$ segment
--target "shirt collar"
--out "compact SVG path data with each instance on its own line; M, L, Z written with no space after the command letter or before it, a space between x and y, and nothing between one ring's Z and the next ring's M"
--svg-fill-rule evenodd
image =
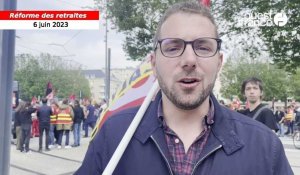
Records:
M207 127L211 127L211 126L214 122L214 112L215 112L213 100L212 100L210 96L209 99L209 110L207 114L206 114L204 118L206 118L203 121L203 125L205 125ZM162 98L160 98L159 101L157 113L157 118L158 116L160 123L161 121L162 126L166 126L166 124L164 118L162 104Z

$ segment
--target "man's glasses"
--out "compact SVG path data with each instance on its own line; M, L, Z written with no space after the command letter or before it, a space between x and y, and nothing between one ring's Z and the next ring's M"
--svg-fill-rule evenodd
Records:
M156 50L158 44L160 45L160 49L162 54L166 57L173 58L181 56L183 54L187 44L191 44L195 54L200 57L201 57L205 58L214 56L220 49L222 40L221 39L204 37L206 38L199 38L192 41L187 41L177 38L165 38L167 39L158 40L158 42L155 47Z

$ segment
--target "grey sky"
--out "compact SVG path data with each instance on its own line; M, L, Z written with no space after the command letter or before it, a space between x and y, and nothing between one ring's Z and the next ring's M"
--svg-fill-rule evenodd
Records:
M104 67L105 63L105 44L104 40L105 36L105 32L104 19L100 19L100 30L72 30L62 31L48 30L17 30L16 49L16 53L30 53L34 55L38 55L42 52L46 52L55 55L61 56L67 60L73 60L85 66L85 68L92 69L100 69ZM93 6L93 0L71 0L73 1L65 0L18 0L17 10L83 10L82 7ZM114 68L120 68L136 66L140 63L126 60L122 45L124 39L123 35L114 31L110 30L108 34L108 47L111 48L112 54L111 66Z

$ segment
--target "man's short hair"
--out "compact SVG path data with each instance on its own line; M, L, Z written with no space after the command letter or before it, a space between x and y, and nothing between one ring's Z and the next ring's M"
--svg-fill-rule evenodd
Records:
M63 99L62 104L66 104L67 106L68 102L68 99L64 98L66 99Z
M210 12L210 10L205 6L200 3L195 2L191 1L187 1L189 2L180 2L173 5L167 9L162 17L161 17L157 27L156 33L155 33L153 41L153 47L154 49L160 37L161 32L161 28L164 22L172 15L178 13L194 14L198 14L208 18L215 27L215 29L216 37L219 38L218 32L217 31L217 27L214 18Z
M76 99L74 102L75 107L76 106L80 106L79 100Z
M258 85L260 90L263 91L262 80L258 79L260 78L255 77L251 77L243 81L241 89L242 94L245 94L245 89L247 84L250 83Z
M42 103L45 104L47 103L47 98L42 98Z

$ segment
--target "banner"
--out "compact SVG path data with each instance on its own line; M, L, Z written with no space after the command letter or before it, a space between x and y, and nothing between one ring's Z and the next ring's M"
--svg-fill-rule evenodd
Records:
M99 23L100 16L100 12L96 10L91 10L87 11L81 10L74 11L68 10L61 11L55 10L37 10L17 11L14 10L10 11L0 11L0 29L10 29L45 30L68 30L89 29L98 30L100 26Z

